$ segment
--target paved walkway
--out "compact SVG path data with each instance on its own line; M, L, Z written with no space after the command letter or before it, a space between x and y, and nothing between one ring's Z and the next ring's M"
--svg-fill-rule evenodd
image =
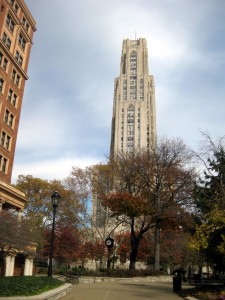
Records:
M72 287L72 292L63 298L63 300L152 300L182 300L182 298L175 293L173 291L172 283L144 282L102 282L98 283L90 283L74 285Z

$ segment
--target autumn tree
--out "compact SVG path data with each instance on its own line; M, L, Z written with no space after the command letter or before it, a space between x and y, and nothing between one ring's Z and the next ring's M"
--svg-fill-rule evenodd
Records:
M162 223L170 219L176 220L178 214L183 211L179 208L186 206L186 210L192 203L191 195L193 187L193 181L195 174L194 169L191 164L192 156L190 152L181 140L176 140L162 139L149 151L140 151L133 153L119 154L110 160L109 164L111 172L113 175L113 188L111 192L102 196L105 202L105 205L109 207L111 212L112 217L117 216L118 219L129 225L130 229L130 242L131 246L130 261L130 269L134 269L138 254L139 245L144 234L153 228L155 233L154 246L154 266L157 271L160 267L160 235Z
M80 208L79 203L74 192L66 188L62 182L58 180L54 180L50 181L34 177L30 175L19 175L16 184L16 188L24 192L28 200L23 213L24 217L28 222L33 234L37 235L37 252L42 253L44 246L44 232L50 228L51 228L53 211L51 201L51 196L54 191L58 191L61 196L60 202L57 209L56 224L57 225L59 221L62 223L66 224L70 223L74 225L78 224L78 216Z
M116 219L112 219L109 215L109 209L103 206L99 197L104 193L108 193L111 189L113 178L109 166L104 164L98 164L100 165L90 166L83 169L77 167L73 167L70 176L66 178L65 182L68 189L71 190L79 201L81 208L78 218L79 218L79 222L83 229L83 233L85 232L91 250L90 254L92 259L100 260L100 268L104 268L104 262L105 256L103 255L102 246L104 246L105 251L105 239L117 228L119 224ZM95 252L99 248L99 253ZM98 214L96 209L98 206Z
M82 246L82 241L81 234L78 228L74 227L73 224L62 222L59 221L55 229L54 246L54 259L58 264L59 269L63 265L69 266L73 263L80 261L82 261L83 257L80 253ZM44 257L48 257L50 249L50 243L51 231L46 227L44 234L45 241L43 250L42 254ZM87 259L86 255L85 259Z

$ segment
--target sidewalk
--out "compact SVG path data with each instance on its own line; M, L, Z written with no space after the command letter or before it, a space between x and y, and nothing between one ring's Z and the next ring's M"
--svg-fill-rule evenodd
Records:
M155 282L131 282L122 281L118 282L110 282L90 283L74 285L73 284L71 293L64 297L63 300L152 300L182 300L182 298L173 292L173 288L172 283L166 282L167 283Z

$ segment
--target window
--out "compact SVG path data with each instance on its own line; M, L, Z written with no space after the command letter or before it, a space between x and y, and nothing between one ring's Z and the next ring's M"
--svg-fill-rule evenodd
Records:
M18 98L16 94L14 93L13 95L12 102L11 102L14 107L18 106L17 105L17 98Z
M8 125L9 113L11 113L7 110L6 109L5 116L5 120L4 118L5 123L7 123Z
M29 28L30 28L29 24L27 23L25 27L27 32L29 32Z
M6 135L5 147L8 151L10 149L11 137L8 135Z
M14 1L16 0L10 0L10 3L16 13L18 12L19 8L18 4Z
M2 164L1 169L3 173L6 173L7 165L7 159L5 158L3 158L3 160Z
M17 73L16 80L16 84L19 88L20 83L20 79L21 79L19 75Z
M22 20L22 24L26 30L28 33L29 31L30 25L29 24L25 17L23 16Z
M3 93L4 81L1 77L0 80L0 93Z
M3 43L6 43L7 37L6 33L4 31L2 38Z
M129 106L127 112L127 147L129 151L132 151L134 146L134 115L135 109L134 111L134 106Z
M9 29L12 33L14 32L15 24L15 23L10 15L8 13L6 20L6 24Z
M3 68L6 72L7 69L8 61L5 57L3 63Z
M8 124L12 129L14 121L14 116L11 114L10 113L9 120L9 124Z
M136 90L137 80L136 76L137 68L137 55L136 51L132 51L130 57L130 98L133 100L137 99L136 98Z
M7 71L7 67L9 62L7 58L5 57L4 57L3 53L0 52L0 67L2 67L4 71Z
M3 131L1 137L1 146L4 146L5 142L6 133Z
M23 58L17 50L16 52L15 59L16 59L20 66L22 66L23 62Z
M127 80L124 79L123 82L123 100L127 100Z
M1 138L1 146L2 146L8 150L10 149L11 138L6 132L2 131Z
M144 98L144 81L142 77L140 80L140 99L143 100Z
M1 155L0 156L0 171L3 171L1 172L6 173L7 165L7 159L5 158Z
M25 49L26 41L23 35L21 34L23 33L20 33L18 41L18 43L23 50Z
M4 31L2 38L2 40L6 47L10 50L11 44L11 40L10 39Z
M16 72L13 68L12 74L12 78L11 78L14 83L16 76Z
M15 108L17 104L17 96L10 87L8 94L8 100Z
M14 83L19 87L20 83L20 81L21 77L19 75L15 70L14 68L12 72L12 77L11 78Z
M13 93L12 89L9 89L8 97L8 101L10 101L11 103Z
M14 9L16 13L18 13L19 7L17 4L15 4Z
M14 122L14 118L13 114L9 112L10 111L6 109L5 113L5 117L4 120L5 122L9 127L13 128Z

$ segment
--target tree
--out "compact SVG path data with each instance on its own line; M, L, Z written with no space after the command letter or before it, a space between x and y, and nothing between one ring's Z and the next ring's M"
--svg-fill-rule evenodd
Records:
M160 234L162 223L170 219L176 220L178 216L182 211L181 207L185 206L186 208L192 204L192 200L191 196L193 187L193 181L195 174L194 169L191 165L192 156L190 152L181 140L174 140L162 139L149 151L141 151L134 153L119 154L109 161L110 172L113 176L113 191L102 196L106 206L110 208L111 212L111 216L116 217L130 226L130 241L131 245L130 264L130 269L134 269L137 258L140 242L144 234L154 227L155 234L154 265L155 269L160 269Z
M109 165L99 164L99 165L87 167L84 169L77 167L73 167L71 174L66 180L66 185L69 190L73 191L79 201L81 208L78 218L79 218L79 222L83 229L83 233L85 232L89 246L92 244L91 249L91 257L94 259L100 260L100 268L104 268L104 261L105 257L102 250L102 244L105 249L105 239L118 227L119 223L114 219L110 218L108 208L99 203L98 207L100 210L97 217L96 207L96 203L100 201L99 196L103 193L108 193L112 184L112 175L108 166ZM99 253L95 254L95 249L99 249ZM95 210L91 210L91 201L92 203L92 208Z
M9 211L1 211L0 216L0 253L2 254L17 253L21 252L27 254L34 254L33 249L30 245L35 241L35 237L32 234L27 221L23 219L19 222L17 216L13 213Z
M33 234L37 235L37 252L42 254L44 246L44 236L46 229L51 228L52 220L53 208L52 210L51 196L54 191L58 191L61 195L61 199L57 209L56 222L57 227L58 222L66 224L70 223L74 225L78 224L78 216L80 209L80 205L78 200L74 192L65 187L63 183L59 180L55 180L49 181L38 178L36 178L31 175L19 175L16 184L16 188L25 193L28 200L24 210L24 217L29 224Z
M224 269L225 263L225 215L224 211L225 207L225 143L224 145L225 137L220 138L217 142L212 141L209 135L205 133L202 133L205 139L204 144L206 151L203 153L198 154L198 158L203 164L203 175L196 183L195 193L194 193L196 205L198 209L199 222L196 225L196 231L190 244L190 247L198 250L206 256L208 260Z
M205 138L205 143L206 153L201 153L197 155L198 159L203 165L203 178L200 178L196 184L195 195L195 201L197 206L200 210L203 215L208 213L216 206L221 209L225 209L225 142L225 137L220 138L217 142L213 142L209 135L205 133L202 134Z
M73 263L83 259L80 255L81 244L82 242L80 231L72 225L63 223L58 223L56 229L55 227L54 250L54 259L58 262L58 266L61 267L62 264L69 266ZM45 232L45 241L44 246L43 253L42 253L44 257L48 257L50 249L50 244L51 230L46 229Z

